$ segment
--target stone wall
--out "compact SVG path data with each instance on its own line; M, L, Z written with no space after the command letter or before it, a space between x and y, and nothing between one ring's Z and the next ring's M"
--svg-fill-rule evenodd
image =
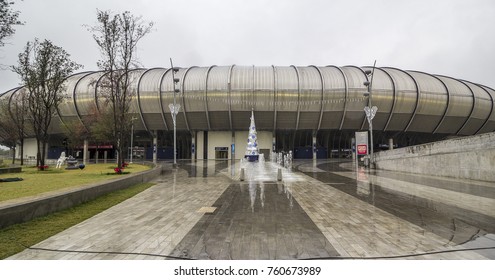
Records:
M29 201L24 201L0 206L0 229L13 224L25 222L51 213L69 208L94 199L105 194L115 191L127 188L139 183L148 182L157 177L162 173L162 166L157 166L150 170L144 171L136 174L132 174L108 181L87 185L77 189L70 190L56 194L35 198Z
M380 152L375 154L376 165L377 169L399 171L430 175L485 181L495 182L495 133L488 133L472 136L464 137L448 140Z

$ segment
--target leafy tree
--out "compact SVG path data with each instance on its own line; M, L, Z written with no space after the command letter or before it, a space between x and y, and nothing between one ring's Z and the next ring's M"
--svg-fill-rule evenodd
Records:
M12 66L12 70L19 75L28 92L27 98L29 111L29 119L38 145L37 158L37 162L38 166L45 166L46 149L49 138L49 129L52 118L55 114L59 105L63 99L64 82L69 75L82 66L69 59L70 55L63 49L55 45L50 40L44 40L41 44L37 38L32 42L27 42L24 52L18 55L18 66Z
M3 47L5 45L4 40L14 34L15 30L13 27L15 25L22 25L22 21L21 23L18 19L19 13L20 12L12 10L13 1L0 0L0 47Z
M122 167L123 155L130 130L131 124L131 118L129 111L131 102L136 93L132 91L130 85L133 83L131 70L138 67L139 63L136 57L137 46L140 40L152 30L153 22L144 22L141 17L137 17L132 15L127 11L121 14L114 15L107 11L103 11L97 10L97 25L88 27L88 31L92 33L94 39L98 46L102 57L97 63L98 67L106 73L100 81L98 85L100 94L105 98L105 101L111 111L111 128L107 127L107 131L112 133L113 144L118 154L118 168Z

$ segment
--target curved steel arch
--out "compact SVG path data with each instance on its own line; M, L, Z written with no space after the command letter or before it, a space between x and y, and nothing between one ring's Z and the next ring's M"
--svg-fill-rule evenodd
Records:
M94 89L95 101L95 103L96 107L99 113L101 109L100 110L99 101L98 103L99 97L98 92L99 84L103 78L105 76L109 74L109 72L100 71L103 73L100 77L99 76L95 83Z
M142 73L141 74L138 80L136 93L138 108L139 112L138 112L141 119L141 121L145 129L148 133L151 133L145 120L143 113L141 102L140 87L143 76L147 73L153 70L161 69L165 69L166 68L156 67L154 68L152 68L148 69Z
M450 105L451 99L451 94L446 84L440 79L437 76L423 72L415 71L418 73L422 73L431 77L432 77L438 81L442 84L445 90L446 94L447 100L446 104L445 109L439 122L436 126L432 133L435 134L440 127L444 121Z
M158 92L159 90L159 96L160 112L165 129L169 131L170 130L167 125L165 115L165 111L163 105L163 94L162 89L163 81L165 77L168 72L174 70L170 68L169 68L161 75L159 85Z
M342 75L344 79L344 84L345 88L344 95L344 108L343 110L339 128L339 130L342 130L345 118L347 108L348 92L348 79L344 71L339 67L331 65L327 65L326 67L332 67L338 70Z
M298 90L297 88L298 95L297 114L296 121L295 130L298 130L300 117L300 103L301 87L300 74L298 69L297 66L293 65L289 66L293 68L294 68L297 78L297 84Z
M413 121L417 113L419 103L420 99L420 89L418 84L415 78L407 72L407 71L392 67L386 67L386 69L393 69L403 73L407 75L413 81L416 88L416 101L414 109L411 115L411 117L407 125L406 126L403 131L406 132Z
M198 68L197 66L194 66L187 68L184 73L181 80L181 92L182 96L183 110L184 118L187 130L190 131L189 123L187 118L186 111L185 92L184 90L185 80L188 73L191 69Z
M490 98L491 102L490 101L491 106L490 113L489 112L488 116L482 126L477 130L475 134L477 134L485 127L489 120L494 110L494 98L490 93L490 92L483 87L478 85L476 86L480 87L483 91L485 91Z
M273 108L268 106L269 116L273 116L273 127L271 117L265 123L266 129L275 131L279 129L277 122L283 121L285 129L299 130L303 127L319 130L323 129L345 130L351 127L358 128L361 117L358 108L362 101L349 96L359 97L359 81L364 68L352 66L348 69L329 65L335 69L315 66L299 66L263 68L263 79L250 78L251 70L258 73L256 66L244 67L241 75L246 84L245 100L235 94L232 88L235 82L237 66L231 64L230 68L224 67L219 71L212 66L196 71L197 67L183 68L181 88L184 118L185 122L180 129L191 130L193 120L189 111L194 107L194 112L206 116L207 128L205 123L200 128L210 130L213 113L209 111L208 99L214 82L220 81L222 88L214 98L223 102L216 107L229 113L227 122L225 113L221 125L215 129L235 130L236 102L249 102L255 109L258 104L273 103ZM380 75L375 77L385 84L383 93L386 98L387 112L383 111L381 117L384 131L411 132L428 130L427 133L464 134L468 135L491 131L495 123L495 93L489 88L481 85L452 78L444 79L440 76L417 71L406 71L389 67L375 67ZM144 127L138 129L149 130L153 125L165 130L169 130L163 102L166 97L162 88L169 90L168 77L170 69L163 68L129 70L138 72L132 73L131 88L136 90L136 103L132 103L131 113L139 114ZM104 79L108 78L109 72L95 71L76 73L68 78L70 87L64 92L73 98L58 110L54 123L56 129L60 130L69 123L67 116L76 117L86 128L90 128L84 121L85 116L92 113L93 101L98 111L103 111L105 91L103 84ZM12 111L13 101L23 87L18 87L1 94L0 98L6 98ZM277 108L286 89L290 91L289 106ZM265 85L269 95L258 97L253 92L258 86ZM188 85L193 86L197 98L190 102L187 95L189 91ZM429 120L432 116L436 119L426 130L418 121ZM311 115L305 115L305 102L311 95ZM331 112L333 125L327 127L325 121L325 112ZM159 100L160 105L147 108L145 102L154 102ZM291 115L290 119L280 119L282 110ZM431 99L439 103L443 108L431 106ZM352 108L353 123L346 124ZM451 111L457 108L463 109L455 114ZM450 121L456 121L454 126L449 125ZM436 95L430 98L429 92ZM351 85L357 88L351 91ZM328 101L335 105L326 105ZM402 92L401 85L405 86Z
M89 131L88 127L85 125L82 119L81 114L78 107L76 97L76 91L79 84L81 80L94 73L95 72L86 72L86 74L79 78L75 85L74 84L73 95L73 101L75 109L77 115L79 120L86 130L87 131Z
M93 72L83 72L79 73L76 73L71 75L67 77L65 81L67 81L71 78L82 73L87 73L78 78L72 90L72 97L74 109L78 120L82 124L84 128L88 131L88 129L82 120L82 119L78 110L75 99L75 92L77 88L77 86L82 78L92 73ZM58 106L56 108L57 115L62 125L68 128L68 126L64 120L63 119L61 113L60 115L60 110Z
M136 71L143 71L139 77L138 79L138 83L136 85L136 95L138 95L139 89L139 81L141 80L142 76L142 74L148 71L150 71L143 68L138 68L134 69L131 69L124 74L129 75L133 72ZM141 121L146 130L146 131L150 132L149 131L144 121L144 119L140 111L139 114L140 112ZM131 94L131 99L129 102L129 107L131 104L132 100L132 96ZM141 111L141 109L138 103L138 109ZM131 82L127 85L130 87L131 86ZM124 75L123 73L122 75ZM119 79L120 81L120 78Z
M233 131L232 112L232 108L231 110L232 104L232 93L231 82L233 69L235 66L235 64L229 67L228 78L228 82L227 87L228 95L229 101L228 99L229 118L229 120L230 130Z
M368 78L368 77L363 69L365 67L372 67L373 69L373 66L369 66L359 67L351 65L348 65L344 67L350 67L355 68L359 70L364 74L364 79L365 77L366 81L371 83L371 88L372 86L371 80L370 82ZM364 107L363 110L363 119L361 127L361 130L363 130L367 120L366 115L364 112ZM372 98L372 93L370 92L369 98ZM374 67L375 69L378 67ZM369 100L368 103L369 105ZM368 104L367 106L369 106ZM371 89L372 91L372 88Z
M482 129L487 125L489 120L492 120L495 124L495 97L493 94L495 91L493 88L481 85L478 86L480 86L488 92L490 97L492 101L492 109L491 114L488 118L487 122L483 125ZM495 128L492 130L495 131ZM490 131L489 129L488 131Z
M12 92L9 97L8 100L8 108L9 114L13 120L14 118L13 114L11 110L12 99L14 95L15 94L20 90L24 88L25 87L18 87L11 90L5 92L0 95L0 98L3 98L3 96L10 92Z
M319 75L321 83L321 90L320 109L320 115L316 131L320 130L323 116L323 98L325 87L325 83L321 72L318 66L311 65L308 67L312 67L316 69Z
M278 93L277 84L278 80L277 77L277 73L276 66L272 65L273 72L274 86L274 116L273 131L275 131L277 127L277 109Z
M384 69L377 67L375 67L375 70L378 69L380 70L388 76L391 82L393 91L392 105L390 111L389 116L386 123L384 127L384 131L387 131L387 129L393 116L393 112L394 113L397 101L397 96L396 85L395 81L390 73L389 73Z
M474 110L476 103L476 98L472 88L463 81L458 79L453 79L463 84L468 88L470 93L471 93L472 99L472 104L469 116L468 116L464 122L464 123L458 130L455 134L458 135L465 127L471 118L474 112Z
M205 75L205 85L204 89L205 101L204 99L205 105L205 112L208 126L208 130L211 130L211 126L210 122L208 106L208 80L210 72L214 67L218 67L215 65L213 65L209 67Z

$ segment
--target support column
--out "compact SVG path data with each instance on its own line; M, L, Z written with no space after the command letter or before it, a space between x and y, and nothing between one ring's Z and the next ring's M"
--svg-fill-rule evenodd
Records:
M84 140L83 155L83 164L86 165L88 160L88 140L86 139Z
M192 131L191 148L191 159L193 162L196 161L196 136L197 132L196 131Z
M317 143L316 132L314 132L312 138L312 146L313 156L313 160L317 161L317 149L316 147Z
M232 131L231 144L231 155L230 159L234 160L236 159L235 152L236 147L235 146L235 133L236 132Z
M271 151L270 160L275 161L276 157L276 134L274 130L272 140L272 147Z
M352 159L354 160L356 159L357 149L356 144L356 140L355 138L351 138L351 143L352 155Z
M393 144L394 146L393 139L393 138L389 138L389 150L393 150Z
M153 163L156 164L157 162L157 131L154 131L153 136Z

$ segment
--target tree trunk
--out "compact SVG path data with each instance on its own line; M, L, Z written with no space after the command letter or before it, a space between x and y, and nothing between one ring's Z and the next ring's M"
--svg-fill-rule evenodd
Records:
M45 164L46 152L46 147L47 143L44 141L42 142L41 159L41 166L43 166L44 168Z
M16 151L15 144L12 149L12 163L14 166L15 162L15 155Z
M117 155L117 166L120 170L122 168L123 164L123 156L124 156L122 152L122 142L119 134L117 141L117 145L116 149Z
M42 162L41 150L40 152L41 147L41 143L38 139L37 142L37 158L36 156L37 166L38 168L44 164L43 160Z
M24 140L22 137L20 145L20 159L21 163L20 161L21 166L24 165ZM15 148L14 149L15 151Z

